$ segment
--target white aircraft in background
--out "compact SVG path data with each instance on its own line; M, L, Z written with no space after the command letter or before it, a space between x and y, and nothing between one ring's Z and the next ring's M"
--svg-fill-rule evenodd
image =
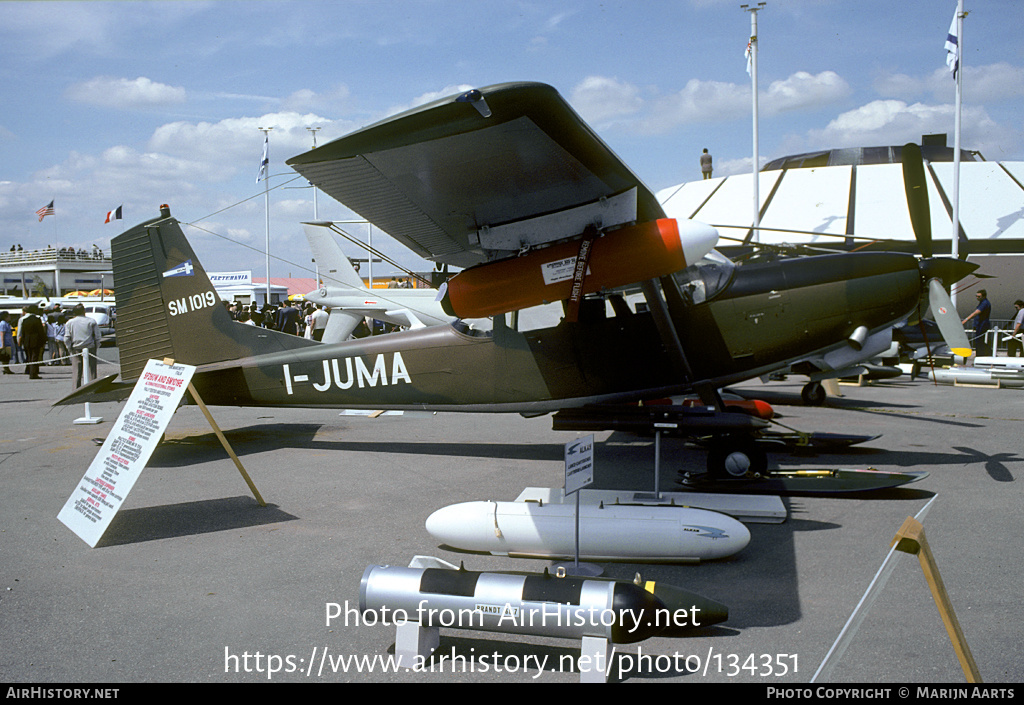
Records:
M454 318L445 312L437 300L438 292L434 289L399 289L371 290L363 282L327 226L304 224L306 235L319 270L322 285L318 289L304 295L306 301L330 307L330 317L322 342L335 343L348 339L361 321L367 317L413 329L450 323Z

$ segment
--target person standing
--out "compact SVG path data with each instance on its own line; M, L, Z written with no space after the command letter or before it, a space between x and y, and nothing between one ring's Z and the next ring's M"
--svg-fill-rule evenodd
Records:
M1014 325L1010 340L1007 345L1007 355L1010 357L1017 357L1024 356L1024 345L1021 334L1024 327L1024 300L1017 299L1014 303L1016 310L1016 314L1014 320Z
M702 175L705 180L712 178L712 173L713 169L712 164L712 155L710 155L707 148L704 148L700 158L700 163Z
M278 311L276 329L285 333L293 335L298 335L298 320L301 316L299 311L292 302L287 302L287 304Z
M40 379L39 366L46 343L46 330L45 325L39 315L38 306L33 305L26 308L26 312L19 320L17 328L18 343L26 351L26 367L25 374L29 375L29 379Z
M3 375L13 374L9 366L13 352L14 341L13 336L13 329L9 322L9 311L0 311L0 363L3 367Z
M318 341L322 341L329 319L329 309L324 306L318 306L309 319L312 330L312 339Z
M82 351L87 351L89 380L94 381L97 376L96 354L101 341L101 336L97 322L93 319L86 316L84 305L78 303L73 310L74 317L65 324L64 340L71 357L73 390L77 389L83 385L82 376L83 369L82 358Z
M71 364L68 354L68 349L64 339L65 333L65 327L67 320L67 315L62 312L57 319L55 334L57 349L57 353L60 365L66 366Z
M990 328L991 305L987 298L987 291L980 288L976 294L978 302L977 308L966 318L961 321L963 325L974 318L974 335L971 341L972 346L975 350L977 356L991 356L992 352L991 344L986 341L985 334Z

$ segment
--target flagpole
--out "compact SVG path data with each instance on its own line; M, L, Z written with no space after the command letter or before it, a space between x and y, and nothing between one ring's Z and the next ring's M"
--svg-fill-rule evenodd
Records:
M752 100L752 195L753 199L752 242L759 242L760 209L759 194L759 176L758 83L757 72L758 68L757 55L758 57L757 12L765 7L766 2L759 2L757 7L751 7L747 5L741 5L741 9L750 13L751 17L751 29L749 42L751 58L750 66L751 70Z
M963 0L958 0L956 17L957 33L957 55L955 113L954 138L954 169L952 217L951 253L954 258L959 258L959 189L961 150L961 118L962 96L963 66L963 23L964 17ZM952 306L955 310L957 302L955 286L950 293Z
M270 267L270 228L269 205L269 154L268 150L269 132L274 128L257 128L265 134L265 146L264 159L261 165L261 171L265 185L265 215L266 237L266 282L265 305L269 305L271 296Z

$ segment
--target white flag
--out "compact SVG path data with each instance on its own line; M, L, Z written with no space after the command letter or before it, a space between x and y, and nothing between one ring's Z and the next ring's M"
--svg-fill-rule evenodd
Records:
M268 147L269 147L268 140L268 135L265 135L265 142L263 151L263 155L257 179L257 183L267 178L267 171L269 166Z
M748 40L745 53L746 61L746 70L749 76L752 74L752 63L751 42L752 41Z
M957 14L955 10L954 15L945 44L945 48L947 52L946 63L953 75L954 79L956 79L959 66L959 44L957 30Z

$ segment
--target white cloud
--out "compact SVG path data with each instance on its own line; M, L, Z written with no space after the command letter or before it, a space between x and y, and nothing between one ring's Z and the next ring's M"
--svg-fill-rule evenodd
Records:
M1005 61L993 64L974 66L968 65L964 67L964 87L965 101L977 104L984 103L994 103L1017 100L1024 95L1024 67L1013 66ZM881 97L910 100L929 93L934 99L940 101L951 101L955 92L955 82L947 68L941 67L922 77L913 76L901 73L883 73L876 77L873 84L875 90Z
M847 82L833 71L825 71L815 75L800 70L784 80L772 82L766 91L759 96L759 107L763 108L767 114L775 114L797 110L811 110L835 103L845 98L852 92Z
M614 78L598 76L589 76L573 88L568 101L586 122L597 125L624 116L637 114L643 107L643 100L638 89L632 85Z
M964 91L964 101L972 103L992 103L1018 99L1024 95L1024 67L1016 67L1004 62L980 66L965 66L963 79ZM955 84L951 74L946 68L939 68L928 78L928 85L937 99L950 99L955 93Z
M272 174L291 170L282 166L285 160L311 148L311 137L306 127L321 127L322 131L318 134L318 144L323 143L353 129L352 123L331 120L313 113L279 112L261 116L226 119L215 123L206 122L192 123L182 121L165 124L155 130L147 145L150 151L185 157L204 164L204 178L209 178L211 174L220 174L225 178L231 178L239 170L252 169L254 180L262 152L263 135L257 128L273 128L269 135Z
M281 110L300 112L313 110L340 113L348 112L351 99L349 88L344 85L340 85L326 92L318 93L310 89L301 89L292 93L281 102Z
M111 108L140 108L184 103L187 98L185 88L169 86L144 77L133 79L106 77L101 76L81 83L74 84L67 89L66 96L73 101Z
M810 149L854 146L897 145L909 142L919 142L922 134L945 133L950 134L950 145L954 124L954 106L949 104L928 105L920 102L911 104L896 100L877 100L838 116L822 130L813 130L808 133L806 148ZM1010 131L993 121L983 107L964 107L962 114L962 142L965 149L976 149L993 158L999 158L997 153L1020 141Z
M641 134L664 134L682 125L744 119L749 117L751 107L750 90L748 84L691 79L679 92L647 98L640 88L621 80L600 76L590 76L573 89L571 102L586 120L593 122L598 127L607 127L609 123L625 124ZM764 115L775 115L790 111L819 109L845 99L852 92L848 83L832 70L816 74L800 71L783 80L772 82L759 96L759 106Z
M896 74L884 73L874 78L873 87L876 93L884 98L909 99L919 97L926 89L926 80L900 73Z

